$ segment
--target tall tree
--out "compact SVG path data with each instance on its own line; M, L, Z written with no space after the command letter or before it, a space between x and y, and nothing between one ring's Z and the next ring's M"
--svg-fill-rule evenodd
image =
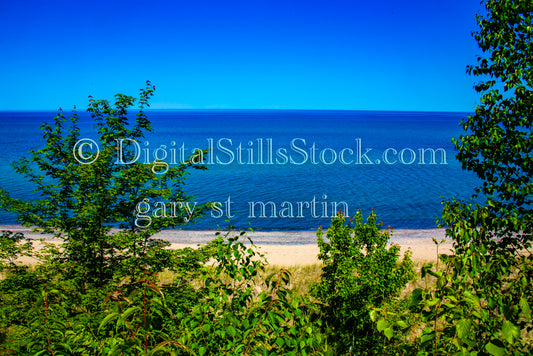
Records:
M116 93L114 102L90 99L87 110L94 121L97 140L89 141L81 137L78 125L79 116L75 111L68 119L60 109L52 124L44 123L41 127L46 144L43 148L31 151L29 156L22 158L13 164L15 170L33 183L41 198L30 201L11 197L6 191L0 190L0 207L17 214L17 220L24 225L35 227L40 231L53 234L64 241L64 251L60 258L67 262L73 262L73 271L84 280L98 284L102 284L111 279L116 272L133 277L144 268L158 270L168 266L170 255L165 252L166 243L149 238L164 227L174 227L188 222L198 217L208 208L208 204L196 205L194 209L187 209L185 203L192 201L192 197L185 194L183 187L184 174L189 167L201 169L206 167L195 163L197 155L204 155L207 151L200 151L177 165L167 166L161 158L147 164L134 159L138 152L134 143L153 130L145 110L155 89L148 80L145 88L140 90L139 98ZM137 104L138 110L133 123L127 110ZM123 151L118 152L121 142ZM171 206L162 204L170 202Z
M484 221L485 227L498 242L498 247L515 249L530 246L533 235L533 140L532 133L533 109L533 2L529 0L487 0L485 4L487 11L485 15L477 17L479 30L473 34L484 54L477 58L477 65L467 66L467 72L481 80L473 87L481 95L480 103L475 109L475 113L462 122L466 133L454 141L463 168L474 172L482 181L482 185L476 190L486 201L489 216Z

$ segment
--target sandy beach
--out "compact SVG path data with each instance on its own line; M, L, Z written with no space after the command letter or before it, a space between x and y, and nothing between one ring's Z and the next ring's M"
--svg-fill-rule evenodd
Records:
M316 241L316 231L258 231L247 233L266 256L270 264L284 266L313 264L318 263L317 257L319 250ZM439 241L445 238L445 229L400 229L393 232L390 242L400 246L402 253L411 249L413 260L420 262L435 261L437 257L437 247L431 238L435 238ZM215 231L181 231L164 231L158 234L157 237L171 242L174 248L193 247L206 242L214 237ZM439 246L439 253L449 253L451 248L451 242L448 241Z
M316 231L256 231L247 233L272 265L284 266L305 265L318 263L317 255L319 251L316 241ZM412 259L418 262L435 261L437 257L437 247L431 238L435 238L439 241L445 238L445 229L400 229L394 230L389 242L400 246L402 253L408 250L412 251ZM154 237L169 241L173 248L196 247L207 242L215 237L216 231L212 230L166 230L159 233ZM27 238L38 239L44 238L48 241L54 241L51 235L43 235L31 231L31 229L15 225L2 225L0 230L9 230L15 232L22 232ZM451 246L451 242L447 241L439 247L439 253L449 253Z

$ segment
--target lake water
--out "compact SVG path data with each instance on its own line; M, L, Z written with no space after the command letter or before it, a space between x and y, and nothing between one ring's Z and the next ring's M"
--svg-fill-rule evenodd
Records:
M196 198L189 203L220 202L220 208L193 224L185 225L185 229L212 229L227 227L228 215L231 224L241 228L251 227L260 230L314 230L320 225L327 226L338 208L353 216L359 208L366 216L373 207L380 221L394 228L423 229L434 228L441 213L441 200L453 197L469 198L478 181L470 172L463 171L456 159L451 139L463 133L459 123L468 113L347 111L221 110L153 110L148 113L155 131L139 142L139 161L152 161L155 153L170 165L179 162L182 154L187 156L197 148L211 148L210 154L205 159L209 170L191 172L185 183L185 190ZM9 163L43 145L39 127L43 121L52 121L55 112L0 112L1 162L0 186L15 196L28 199L36 198L31 185L15 173ZM80 126L88 137L93 137L93 122L86 113L81 113ZM3 211L0 215L0 224L14 224L16 217ZM162 144L166 147L156 152Z

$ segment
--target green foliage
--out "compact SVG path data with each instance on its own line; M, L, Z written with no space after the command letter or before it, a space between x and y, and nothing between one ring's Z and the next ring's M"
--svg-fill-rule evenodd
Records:
M167 307L164 295L152 276L145 277L135 282L136 289L127 297L116 291L109 293L108 298L116 303L115 311L107 315L101 322L98 329L99 335L112 337L103 338L107 341L100 353L104 355L125 354L131 355L142 354L155 354L162 349L163 345L158 345L171 337L165 327L165 318L172 318L172 311ZM115 325L112 329L108 328L112 323Z
M341 211L334 219L326 234L327 242L323 237L321 229L317 234L320 251L319 258L323 263L321 280L314 290L314 294L322 304L322 316L330 329L337 346L337 354L360 354L366 352L384 352L380 348L385 340L374 334L369 312L370 307L378 307L398 296L405 285L414 275L412 262L408 252L399 262L400 252L399 246L393 245L387 247L390 232L381 230L381 224L376 224L376 215L372 212L365 223L360 210L355 216L352 222L347 223Z
M282 354L286 355L331 354L326 337L321 331L321 321L316 319L318 309L306 296L296 295L289 287L291 274L285 270L272 273L263 279L259 275L265 268L266 261L243 231L235 235L230 231L224 236L220 234L211 242L200 248L175 251L174 282L168 285L159 285L155 273L146 273L138 281L127 279L120 285L93 286L80 292L77 279L65 279L70 267L49 259L32 269L23 269L10 272L0 283L0 312L2 319L0 326L0 350L25 355L217 355L221 354L244 355ZM47 253L58 253L51 246Z
M455 221L453 227L447 229L447 236L454 238L455 254L449 256L441 254L442 268L437 270L430 263L421 269L422 277L430 276L435 280L435 284L412 291L409 311L385 314L382 310L376 309L374 315L379 331L388 332L391 339L393 337L404 354L435 355L524 355L533 351L531 307L533 300L533 258L530 254L516 255L509 251L501 251L494 255L481 241L487 241L490 235L484 227L490 217L489 209L474 206L471 210L461 209L457 212L445 211L442 218L446 221ZM409 333L413 327L417 328L420 336L406 342L405 335ZM411 323L414 315L417 319L416 324Z
M98 310L104 295L99 290L91 290L82 295L78 292L78 286L71 280L64 280L60 270L52 270L43 265L33 270L28 268L21 273L7 275L5 279L0 282L0 291L2 298L0 305L0 311L3 323L2 327L5 334L4 345L22 355L47 354L74 354L79 350L87 351L91 344L86 334L95 328L93 313ZM92 351L99 349L97 343L93 341Z
M196 304L189 315L177 315L181 322L181 334L177 339L181 345L185 345L191 354L204 355L230 354L235 355L268 355L273 354L294 355L323 354L327 349L327 344L319 328L320 323L310 321L313 307L305 298L296 296L288 287L291 275L285 270L270 274L264 281L258 281L256 277L265 267L264 257L257 253L250 239L242 232L236 236L231 236L229 231L225 236L220 235L212 242L214 265L206 268L202 281L201 294L206 296Z
M451 200L445 203L442 216L442 225L447 227L446 233L453 241L454 255L440 257L444 264L444 270L434 269L432 265L422 267L422 276L431 275L435 280L435 286L413 290L409 311L388 315L377 309L373 315L378 324L378 328L396 341L398 348L407 354L432 355L524 355L533 353L531 308L533 301L533 258L529 250L533 234L533 185L532 130L533 78L532 65L533 3L529 1L506 1L486 0L487 15L478 17L479 30L474 35L485 55L478 58L478 65L468 67L468 73L483 78L474 88L481 94L481 104L476 107L476 112L462 123L466 133L454 141L463 168L474 172L483 181L474 196L483 199L480 205ZM405 323L414 315L418 316L419 335L411 340L405 338L411 328L400 328L395 320Z
M478 16L479 29L474 35L484 55L478 57L477 65L468 67L467 72L481 79L474 87L481 97L481 103L476 108L475 113L462 122L466 133L454 141L457 151L457 156L464 169L472 171L482 179L482 186L477 190L487 198L486 206L491 216L484 225L498 237L498 245L503 248L521 248L530 246L533 228L533 184L531 180L533 173L533 139L532 135L533 111L533 41L533 3L528 0L503 1L495 0L486 0L487 13L484 17Z
M316 308L305 296L296 296L289 287L291 275L284 269L262 280L258 275L264 271L265 260L245 234L219 236L204 247L197 249L170 250L168 243L150 237L159 230L180 225L197 218L210 204L196 205L192 214L184 209L174 209L171 220L162 214L152 214L139 225L134 213L154 202L188 202L192 199L183 192L183 179L187 168L206 168L195 164L206 151L199 151L177 166L167 167L160 159L150 164L137 163L117 164L117 142L125 142L122 160L133 163L136 152L128 142L141 139L151 128L145 110L154 89L148 81L138 99L117 93L114 103L90 98L87 110L95 122L97 158L86 163L87 154L75 150L81 137L76 111L68 119L60 109L52 124L44 123L42 127L45 146L14 163L16 171L32 182L41 198L30 201L13 198L6 191L0 191L0 207L18 214L18 222L61 238L61 246L41 241L42 247L38 252L21 234L3 232L0 241L0 264L3 274L0 284L0 353L5 354L35 355L127 355L184 354L188 355L223 354L257 355L272 354L298 355L321 354L327 350L327 341L320 331L320 321L312 320ZM170 270L176 279L165 286L157 283L156 273ZM33 268L18 265L17 258L25 256L32 257L40 262ZM138 107L134 122L130 124L128 111L137 101Z
M0 271L9 270L16 270L20 268L22 263L17 259L26 256L31 256L33 251L33 247L30 241L24 237L23 233L14 233L10 231L1 231L0 240Z
M196 207L192 214L182 209L174 209L172 219L161 215L151 217L150 224L141 229L136 221L134 214L140 203L168 202L177 203L192 201L183 191L183 178L187 168L206 168L193 163L194 156L162 173L163 161L157 160L150 164L139 163L134 160L135 150L131 142L142 139L152 129L145 111L155 88L148 81L146 87L140 91L139 99L121 94L115 95L114 103L90 98L87 110L94 121L99 153L91 163L80 158L89 157L87 152L79 153L77 144L82 138L78 125L79 115L75 112L67 119L61 109L51 125L45 122L41 127L46 145L12 164L16 171L33 183L41 199L27 201L10 197L8 193L0 190L0 207L18 214L18 221L24 225L38 228L42 232L52 233L64 241L64 249L58 259L72 263L72 276L88 282L99 284L128 275L134 280L144 269L159 271L168 266L170 257L165 251L168 243L152 240L151 236L162 228L178 226L194 219L208 208L207 204ZM118 143L125 141L122 160L130 164L120 164L117 158ZM138 102L134 122L130 124L128 110ZM121 229L119 233L111 232L113 226ZM197 155L207 153L198 151Z

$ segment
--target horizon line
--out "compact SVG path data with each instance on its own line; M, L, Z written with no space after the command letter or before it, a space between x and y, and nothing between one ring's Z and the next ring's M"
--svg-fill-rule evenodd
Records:
M392 112L421 113L451 113L466 114L474 113L476 110L468 111L444 110L409 110L405 109L401 110L383 109L297 109L267 108L145 108L144 111L181 111L185 112L190 111L318 111L331 112L335 111L358 112ZM57 109L0 109L0 113L21 112L74 112L72 111L81 112L88 112L85 110L79 110L76 108L66 110L61 108ZM139 108L131 108L130 111L139 111Z

